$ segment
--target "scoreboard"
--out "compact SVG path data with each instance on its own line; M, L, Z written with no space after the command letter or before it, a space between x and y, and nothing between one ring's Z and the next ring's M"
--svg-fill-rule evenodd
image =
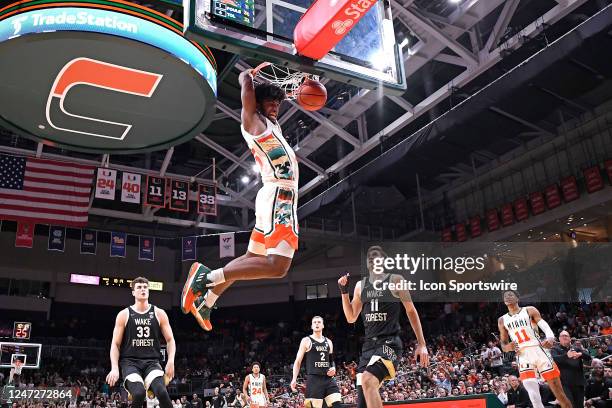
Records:
M225 22L241 24L252 28L254 27L255 15L255 5L254 0L212 0L212 14L216 17L221 19Z

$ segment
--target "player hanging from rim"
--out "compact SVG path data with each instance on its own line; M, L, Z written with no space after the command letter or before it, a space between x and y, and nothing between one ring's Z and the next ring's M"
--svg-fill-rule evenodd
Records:
M20 358L15 358L12 364L7 385L11 385L15 383L20 381L23 366L23 362Z
M415 357L422 367L427 367L429 362L429 356L419 316L407 290L397 291L388 290L388 285L382 285L385 282L399 283L402 279L401 275L384 273L378 274L374 272L374 259L387 256L380 246L371 246L367 252L367 262L368 276L360 280L355 287L352 302L348 290L348 273L339 279L338 283L342 297L342 305L345 316L349 323L354 323L361 314L365 330L365 341L362 347L357 376L358 408L382 408L382 403L379 388L384 380L394 378L402 351L402 344L399 334L401 329L399 322L402 304L418 342L415 351ZM382 286L383 290L375 290L374 281L379 281Z
M119 378L120 368L124 386L132 398L132 406L142 408L147 392L151 392L158 398L160 408L172 408L172 403L165 385L173 378L174 374L175 343L168 317L165 311L149 303L149 283L146 278L138 277L131 282L132 293L135 303L119 312L116 319L111 346L110 357L112 368L105 380L112 388ZM164 374L160 364L161 354L160 339L161 335L165 338L167 350L167 361Z
M322 408L324 400L328 407L338 408L341 403L341 394L334 378L336 371L335 363L332 356L333 352L333 344L331 340L323 336L324 323L323 318L319 316L314 316L311 321L312 335L302 338L293 367L293 376L290 384L292 391L297 392L297 379L304 356L306 356L306 384L305 399L304 403L306 408Z
M502 350L506 352L515 351L521 380L528 394L534 408L543 408L535 371L546 381L557 400L561 408L571 408L572 405L564 393L560 379L560 373L549 352L544 348L551 348L555 340L554 333L546 321L542 318L538 309L532 306L519 307L519 296L517 292L512 290L503 291L503 300L508 309L508 313L498 318L498 325ZM546 338L542 343L538 335L538 328L542 330Z
M246 376L243 385L243 392L247 397L247 405L251 408L267 407L269 401L269 397L267 389L265 375L261 374L260 371L261 365L257 362L252 363L252 373Z
M182 293L181 305L184 313L192 313L202 328L206 330L212 330L210 316L212 308L220 295L235 281L274 278L282 278L287 274L294 254L298 247L298 225L297 221L298 165L295 153L284 138L277 119L280 105L285 98L285 92L280 88L271 84L262 84L254 85L253 78L258 72L253 70L246 70L240 74L242 109L242 134L259 167L263 184L256 197L255 208L256 221L246 253L228 263L225 267L212 270L197 262L192 265Z

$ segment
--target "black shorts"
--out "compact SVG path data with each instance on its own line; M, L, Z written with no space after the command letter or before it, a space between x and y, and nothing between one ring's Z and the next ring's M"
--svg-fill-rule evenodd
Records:
M397 336L388 336L390 337L385 337L369 339L363 345L358 367L358 373L363 373L366 369L367 366L375 363L375 361L381 360L387 369L388 375L383 378L386 380L391 379L395 377L395 373L399 363L399 359L402 353L403 347L401 339ZM375 357L379 357L381 358L372 360Z
M306 382L305 399L324 399L326 397L335 393L340 393L339 387L338 387L334 378L329 376L321 375L307 375Z
M145 384L145 388L149 387L148 386L145 381L148 375L155 370L160 370L163 374L163 370L158 359L124 359L120 361L120 368L122 377L125 385L126 378L131 374L138 374Z

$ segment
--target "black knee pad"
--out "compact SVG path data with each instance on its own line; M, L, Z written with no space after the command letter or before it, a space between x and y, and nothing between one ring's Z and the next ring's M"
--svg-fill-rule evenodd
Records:
M357 388L357 408L367 408L366 400L364 395L363 390L361 385L358 385Z
M142 407L145 401L146 397L146 392L143 383L139 382L125 381L125 386L129 393L132 399L132 406L138 408Z
M368 365L365 369L365 370L373 375L378 379L380 383L382 383L385 377L389 376L389 372L387 368L384 363L380 360L379 360L374 363L375 364Z
M154 394L157 398L159 402L161 408L172 408L172 402L167 391L163 376L161 377L156 377L150 384L149 388Z

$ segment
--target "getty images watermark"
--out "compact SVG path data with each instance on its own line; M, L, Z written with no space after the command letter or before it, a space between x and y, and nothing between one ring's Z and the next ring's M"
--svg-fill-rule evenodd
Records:
M362 249L362 278L369 280L374 290L409 291L413 301L448 302L500 302L502 293L507 290L519 291L523 297L537 302L594 301L612 300L612 285L607 284L612 266L612 243L587 243L576 245L562 242L494 243L473 242L466 244L418 243L386 243L370 243Z
M407 274L413 276L419 271L451 271L459 275L472 271L484 271L487 265L487 255L473 257L469 256L463 257L447 257L419 255L417 258L404 253L393 256L385 256L373 257L371 261L373 275L386 275L392 272L403 277L394 281L390 281L382 277L372 280L373 285L376 290L384 290L388 289L392 291L405 290L413 291L417 290L426 291L452 291L458 293L467 291L482 290L491 291L518 290L517 282L507 282L502 279L498 282L487 282L480 280L472 282L463 282L453 279L438 282L421 279L416 280L404 278Z

